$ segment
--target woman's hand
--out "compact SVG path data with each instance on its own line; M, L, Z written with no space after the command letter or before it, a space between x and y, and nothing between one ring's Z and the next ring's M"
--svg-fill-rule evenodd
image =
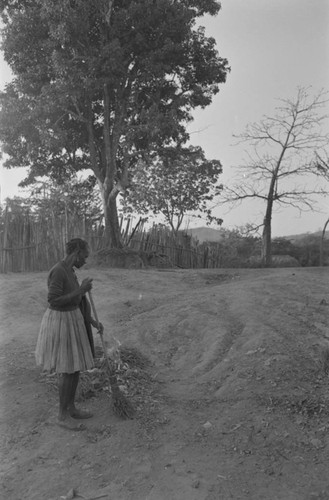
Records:
M98 322L97 327L96 327L98 331L98 333L100 333L102 335L104 331L104 327L102 323L100 322Z
M85 278L82 282L80 288L81 293L84 295L85 294L92 289L92 283L93 279L89 278Z
M96 320L92 318L91 321L92 326L97 329L100 334L103 334L104 330L104 327L102 323L101 322L97 322Z

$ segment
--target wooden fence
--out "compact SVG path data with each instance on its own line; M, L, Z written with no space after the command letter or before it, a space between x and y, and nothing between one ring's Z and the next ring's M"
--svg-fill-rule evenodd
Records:
M58 260L63 257L65 250L65 244L70 238L83 236L87 239L93 251L96 250L102 238L100 231L92 227L92 225L82 218L56 217L40 220L36 220L32 213L31 215L14 214L9 211L5 211L1 220L0 241L1 258L0 267L0 272L42 271L48 269Z
M188 234L184 232L179 232L176 236L169 229L159 226L154 225L150 230L146 231L142 228L136 232L129 242L129 247L140 252L144 252L150 256L154 255L162 257L174 266L184 268L193 268L218 267L220 259L218 249L212 248L205 244L201 245Z
M88 241L92 253L104 247L104 227L84 218L70 217L66 216L58 217L53 216L47 219L37 219L32 215L15 214L6 209L1 218L0 237L0 273L13 272L46 271L65 255L65 243L71 238L80 237ZM126 247L145 254L163 256L171 265L186 268L219 267L220 263L219 249L212 246L200 245L187 234L181 233L177 236L173 235L171 231L161 226L155 226L147 231L142 222L134 225L131 219L125 220L121 219L121 229L123 241Z

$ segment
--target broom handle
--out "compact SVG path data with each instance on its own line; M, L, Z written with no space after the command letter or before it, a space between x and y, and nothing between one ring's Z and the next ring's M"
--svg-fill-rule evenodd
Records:
M109 368L111 371L111 368L109 360L107 353L107 351L104 340L103 335L103 333L100 329L98 332L100 335L101 340L104 354L105 357ZM91 289L88 293L89 298L92 310L97 323L99 323L98 317L95 305L91 291Z
M95 305L92 294L91 289L89 292L88 290L88 294L90 301L91 305L94 316L98 324L99 322L99 321Z

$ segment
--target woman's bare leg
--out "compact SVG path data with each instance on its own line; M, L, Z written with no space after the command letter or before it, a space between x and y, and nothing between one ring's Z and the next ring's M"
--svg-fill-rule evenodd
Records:
M81 430L81 426L79 427L70 414L70 405L72 398L72 387L74 387L75 381L75 374L62 373L64 374L60 374L59 381L59 409L58 420L60 425L69 429L76 430Z
M93 415L89 411L83 410L76 408L75 403L75 397L78 384L79 380L80 372L75 372L72 377L72 382L70 394L70 398L68 406L68 408L70 416L76 419L84 419L91 418Z
M59 412L58 419L61 421L65 420L69 415L68 406L69 408L69 403L71 398L72 376L74 374L62 373L59 377Z

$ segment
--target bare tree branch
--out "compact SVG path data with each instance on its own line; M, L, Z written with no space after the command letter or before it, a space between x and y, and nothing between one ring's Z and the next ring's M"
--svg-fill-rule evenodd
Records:
M327 92L322 90L312 97L309 93L310 89L300 87L294 100L288 99L281 99L274 116L266 116L257 123L249 124L243 134L235 137L239 143L248 143L252 149L252 153L248 152L247 159L244 164L236 168L237 178L233 185L224 189L222 197L223 203L240 203L247 199L259 199L265 201L266 207L263 226L263 253L264 265L270 265L271 259L271 229L273 208L275 204L290 206L300 211L311 210L316 210L316 197L327 194L329 190L329 185L319 187L310 185L310 176L324 180L329 181L329 134L323 130L328 120L328 115L322 111L329 101ZM291 187L291 180L300 180L305 178L305 185Z

